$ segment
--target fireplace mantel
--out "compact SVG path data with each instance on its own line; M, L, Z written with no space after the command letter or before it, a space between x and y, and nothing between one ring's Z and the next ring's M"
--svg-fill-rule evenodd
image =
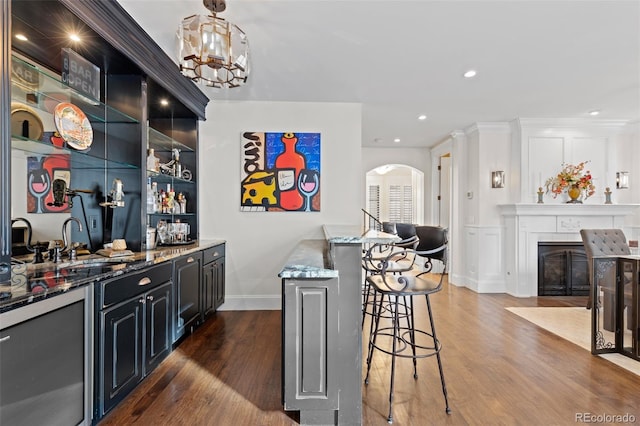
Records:
M504 230L504 247L506 271L506 289L509 294L520 297L537 296L538 275L537 254L539 241L581 241L579 229L594 228L619 228L624 230L626 217L633 214L640 204L535 204L506 204L498 205Z
M537 216L539 215L550 216L626 216L632 214L634 210L640 206L640 204L562 204L558 203L552 204L538 204L532 203L528 204L524 203L522 204L508 204L498 205L501 215L512 216Z

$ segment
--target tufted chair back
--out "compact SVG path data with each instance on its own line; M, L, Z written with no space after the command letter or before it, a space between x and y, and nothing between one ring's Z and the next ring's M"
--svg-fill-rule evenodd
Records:
M623 231L619 229L581 229L580 233L585 247L585 251L588 257L610 255L626 255L630 254L630 249Z
M620 255L626 255L630 254L630 249L623 231L619 229L581 229L580 231L588 261L589 273L589 280L590 286L593 286L593 279L591 275L593 270L593 256ZM593 291L590 291L589 296L588 309L592 304L591 296ZM612 286L616 284L612 283Z

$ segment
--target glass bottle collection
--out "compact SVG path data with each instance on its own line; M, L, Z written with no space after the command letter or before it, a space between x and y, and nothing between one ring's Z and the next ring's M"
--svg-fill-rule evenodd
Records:
M170 183L167 183L166 188L158 190L157 182L151 182L151 178L148 178L147 187L147 213L152 214L183 214L187 213L187 200L185 195L181 192L176 194L174 189Z

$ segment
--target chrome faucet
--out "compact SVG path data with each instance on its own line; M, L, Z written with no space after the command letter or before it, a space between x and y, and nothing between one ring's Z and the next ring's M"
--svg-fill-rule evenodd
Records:
M24 218L20 217L13 219L10 221L13 228L13 224L20 221L25 223L27 227L27 236L26 247L29 251L33 252L33 249L31 245L32 233L32 226L28 220Z
M67 238L67 224L72 221L76 222L78 226L78 230L81 232L83 231L81 222L78 218L74 217L70 217L64 221L62 227L63 246L62 251L64 251L70 248L69 245Z

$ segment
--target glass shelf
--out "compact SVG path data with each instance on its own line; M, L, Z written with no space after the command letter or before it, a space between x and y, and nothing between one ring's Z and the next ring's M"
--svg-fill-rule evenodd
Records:
M57 147L44 138L56 130L54 119L54 112L57 105L63 102L70 102L79 108L87 117L95 134L107 134L108 126L112 124L120 125L125 124L140 125L137 120L115 109L96 100L88 98L62 83L59 78L49 71L30 64L16 56L12 56L12 78L11 95L12 107L18 109L22 108L38 119L43 140L37 140L19 135L11 135L12 149L22 151L28 154L41 155L62 154L71 156L72 168L77 169L102 169L106 168L121 169L140 169L139 165L122 160L115 161L106 158L104 150L90 149L80 151L72 149L65 143L63 147ZM109 132L109 137L113 140L122 139L117 133ZM141 130L130 129L139 135Z
M165 217L176 216L194 216L197 214L193 213L147 213L148 215L155 216L161 216Z
M195 184L194 180L187 180L169 175L156 172L155 171L147 170L147 176L152 179L159 183L178 183Z
M42 69L13 56L12 61L12 68L20 69L23 75L30 75L29 79L21 78L14 69L12 76L12 102L24 103L46 115L52 114L56 106L62 102L69 102L79 107L91 123L139 123L137 120L103 103L85 96L61 82L59 78Z
M192 152L195 150L186 145L173 139L170 137L150 127L148 128L149 148L153 148L157 151L170 151L176 148L181 151Z
M106 167L112 169L136 169L140 167L132 164L105 159L94 155L65 148L58 148L51 144L43 142L15 136L12 136L12 149L21 151L29 154L40 155L47 155L58 154L71 155L72 167L75 169L103 169Z

